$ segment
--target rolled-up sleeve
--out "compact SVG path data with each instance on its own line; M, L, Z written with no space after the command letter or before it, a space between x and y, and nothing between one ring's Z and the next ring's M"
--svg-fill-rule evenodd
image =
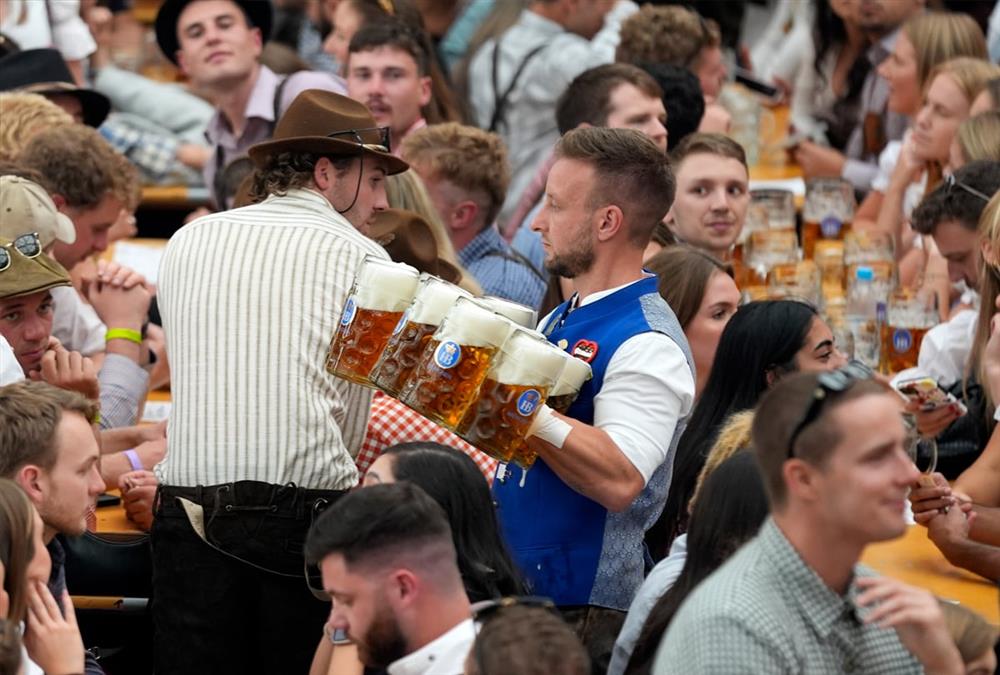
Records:
M104 362L98 376L100 387L101 429L107 429L131 426L137 422L138 410L148 391L149 377L148 373L136 363L120 354L108 353L105 357Z
M667 458L673 435L679 421L689 414L693 404L695 387L693 375L682 350L674 340L661 333L649 332L632 337L621 345L609 362L601 389L594 400L594 425L606 432L643 477L644 484Z

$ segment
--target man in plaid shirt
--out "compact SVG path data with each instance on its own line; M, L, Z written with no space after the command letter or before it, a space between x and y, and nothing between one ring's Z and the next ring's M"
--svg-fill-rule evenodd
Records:
M778 383L762 400L755 416L752 438L773 512L756 536L688 596L675 616L660 647L653 670L654 675L673 673L843 673L857 671L876 673L963 673L965 667L946 627L939 603L930 593L872 573L857 563L868 544L895 538L906 532L905 495L920 475L910 458L898 397L850 366L839 371L794 375Z
M362 479L371 465L385 449L400 443L418 441L436 442L462 451L473 459L487 480L491 485L498 462L451 432L419 414L397 400L378 391L373 400L367 431L356 461L360 479Z

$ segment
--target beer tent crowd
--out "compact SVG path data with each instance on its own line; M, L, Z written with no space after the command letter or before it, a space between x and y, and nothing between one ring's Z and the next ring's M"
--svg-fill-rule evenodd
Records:
M970 609L861 565L866 546L918 533L947 561L994 584L1000 577L1000 136L1000 3L935 0L779 0L642 4L617 0L0 0L0 673L387 673L391 675L657 673L995 672L997 627ZM118 614L104 627L82 580L111 567ZM111 509L129 518L129 546L93 534Z

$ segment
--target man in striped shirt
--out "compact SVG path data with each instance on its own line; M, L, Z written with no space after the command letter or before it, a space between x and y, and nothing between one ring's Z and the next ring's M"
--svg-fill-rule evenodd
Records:
M326 353L356 271L366 254L389 259L384 250L359 232L386 203L384 176L406 170L406 163L390 155L387 130L378 128L364 105L330 92L311 89L299 95L278 123L273 139L249 149L255 167L253 197L261 203L197 219L176 233L165 250L158 291L172 367L173 411L168 425L168 458L156 468L162 487L153 527L156 643L155 668L158 673L306 672L329 606L311 595L303 574L302 543L313 517L358 481L354 460L364 436L371 400L370 391L327 374L324 367Z

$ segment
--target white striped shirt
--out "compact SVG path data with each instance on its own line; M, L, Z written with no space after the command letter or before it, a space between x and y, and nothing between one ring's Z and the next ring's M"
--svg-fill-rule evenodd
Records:
M325 358L351 284L364 255L373 254L388 260L385 250L361 234L317 192L299 189L256 205L199 218L178 231L169 242L161 264L158 291L172 373L172 410L168 424L168 453L156 472L162 483L180 486L209 485L241 480L252 480L317 489L345 489L357 483L356 456L363 440L371 403L371 391L327 374Z

